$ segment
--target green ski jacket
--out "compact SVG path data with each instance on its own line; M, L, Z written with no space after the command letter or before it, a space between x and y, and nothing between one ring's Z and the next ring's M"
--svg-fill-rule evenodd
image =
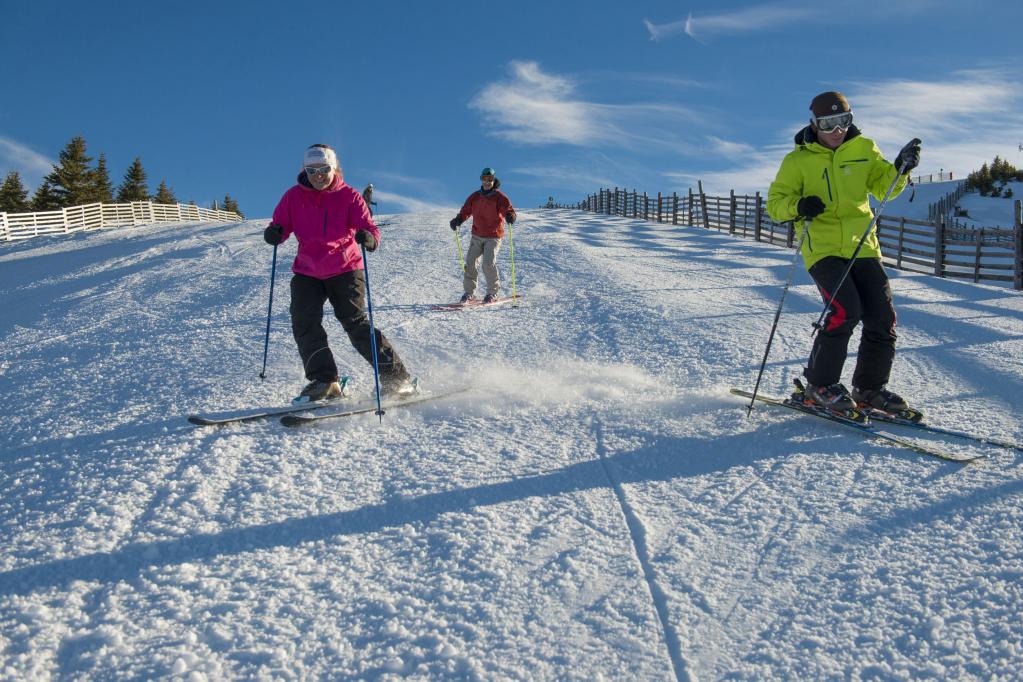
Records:
M811 127L807 126L795 135L796 148L786 155L768 192L767 212L775 222L782 222L799 218L797 204L801 198L812 195L820 196L826 209L812 221L802 247L802 256L807 269L824 257L833 256L850 259L873 217L868 198L869 193L881 200L898 172L897 168L883 158L876 144L852 125L844 143L833 151L819 143ZM875 229L865 241L857 258L880 258L881 252ZM897 196L907 184L908 176L902 175L896 184L891 197ZM801 219L796 222L796 235L802 235L803 223Z

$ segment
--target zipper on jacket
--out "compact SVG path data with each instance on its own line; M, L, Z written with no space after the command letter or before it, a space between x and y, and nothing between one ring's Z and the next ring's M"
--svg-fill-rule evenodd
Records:
M324 212L323 233L324 241L326 241L327 235L328 216L328 212L325 208Z
M825 168L822 176L825 180L827 185L828 193L828 197L830 201L834 200L831 189L829 173L827 168Z

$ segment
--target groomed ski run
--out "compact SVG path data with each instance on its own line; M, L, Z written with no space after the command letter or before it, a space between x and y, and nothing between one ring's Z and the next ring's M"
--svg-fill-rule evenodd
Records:
M286 404L304 384L287 317L289 245L282 246L266 380L260 382L270 250L259 237L267 221L114 229L0 246L0 295L19 304L0 310L2 553L0 560L0 668L13 678L366 679L1013 679L1023 662L1023 504L1023 460L1005 448L970 466L936 461L811 420L760 410L750 420L729 387L751 387L792 252L715 232L565 210L521 210L515 226L516 286L529 305L499 307L485 314L434 314L429 306L462 293L446 211L389 217L379 252L370 255L375 319L426 388L473 385L473 392L404 409L323 422L315 428L287 429L275 419L198 429L184 418L191 412ZM900 335L893 385L938 424L970 424L970 430L1009 442L1023 441L1023 296L1011 290L891 271ZM801 270L790 290L761 390L783 396L805 360L821 298ZM355 396L371 394L374 378L328 313L327 332ZM501 259L503 292L510 289L508 261Z

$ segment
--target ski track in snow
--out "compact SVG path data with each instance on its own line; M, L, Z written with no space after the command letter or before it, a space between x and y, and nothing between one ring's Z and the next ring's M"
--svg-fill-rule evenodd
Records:
M265 221L118 229L0 246L2 431L0 435L0 529L0 669L4 678L559 679L634 679L1014 678L1023 665L1023 453L988 448L990 459L964 468L863 439L838 427L764 409L747 414L728 387L751 387L793 253L712 232L576 211L522 211L514 229L518 304L461 312L430 310L461 295L461 273L446 213L387 216L380 250L369 257L375 320L429 389L473 385L471 393L404 408L285 430L274 420L200 429L185 422L187 413L284 404L304 383L286 312L293 241L280 247L266 381L260 381L271 253L260 237ZM1018 397L1023 389L1023 297L1018 292L891 271L901 334L893 384L925 407L932 422L1023 441ZM797 268L760 390L781 395L800 370L822 302L804 270ZM374 381L328 309L325 322L336 358L364 398ZM507 238L500 256L505 295L511 293Z

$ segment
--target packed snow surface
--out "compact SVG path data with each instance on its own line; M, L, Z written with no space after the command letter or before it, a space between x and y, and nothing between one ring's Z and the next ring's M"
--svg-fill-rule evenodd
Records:
M521 212L514 229L515 290L521 304L458 312L430 310L462 293L457 245L444 213L383 217L381 249L368 258L375 320L428 390L473 386L457 397L292 430L272 420L209 429L188 424L188 413L285 404L304 384L287 313L293 240L279 248L266 380L260 380L273 250L260 239L266 221L119 229L0 245L0 406L0 677L7 679L682 679L1019 679L1023 657L1023 452L990 447L978 464L953 464L865 438L840 426L766 406L751 413L729 387L752 388L793 252L710 231L562 210ZM1023 442L1023 295L1010 289L891 271L899 319L899 347L892 387L926 410L930 422ZM782 395L802 368L822 301L799 265L780 322L760 391ZM370 396L374 378L328 311L326 322L338 364L354 377L355 403ZM505 295L513 292L508 238L500 254Z

